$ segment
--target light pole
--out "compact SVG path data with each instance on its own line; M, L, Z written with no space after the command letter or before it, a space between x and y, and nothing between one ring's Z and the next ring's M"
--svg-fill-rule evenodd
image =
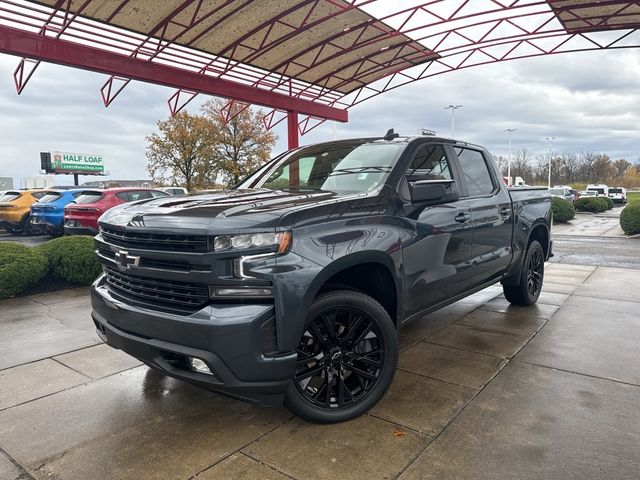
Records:
M509 145L508 166L507 176L509 185L510 187L512 183L511 180L511 171L512 149L512 143L511 141L513 132L517 131L517 129L510 129L512 128L504 130L508 133Z
M455 111L460 108L464 106L462 105L455 105L451 104L443 108L446 110L451 110L451 135L452 139L454 137L455 127Z
M551 176L552 154L552 142L556 140L556 137L546 137L545 140L548 144L549 159L548 178L548 188L551 188Z

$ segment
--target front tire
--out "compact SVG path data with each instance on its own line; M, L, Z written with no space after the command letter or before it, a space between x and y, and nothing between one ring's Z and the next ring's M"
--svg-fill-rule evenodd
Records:
M520 276L519 283L515 285L503 285L503 289L505 297L511 304L522 306L529 306L536 303L540 295L544 277L544 251L541 244L536 239L529 244Z
M298 349L298 360L294 377L290 382L285 397L285 403L292 412L307 420L318 423L331 423L349 420L361 415L373 407L383 396L392 382L398 360L398 341L395 327L387 311L374 299L360 292L345 290L340 290L322 294L312 302Z

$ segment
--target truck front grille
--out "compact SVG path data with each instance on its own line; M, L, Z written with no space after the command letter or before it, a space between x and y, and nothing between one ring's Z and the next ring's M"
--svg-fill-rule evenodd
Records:
M101 227L101 234L103 239L107 242L120 247L165 251L203 253L208 251L208 240L206 235L193 235L165 234L141 232L123 231L107 227Z
M152 308L155 307L195 311L204 306L209 300L208 285L157 279L131 275L108 267L104 267L108 289L114 294L149 304Z

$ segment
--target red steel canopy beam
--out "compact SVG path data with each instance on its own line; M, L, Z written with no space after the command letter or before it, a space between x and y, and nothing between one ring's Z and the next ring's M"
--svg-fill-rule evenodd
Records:
M131 79L237 100L243 102L290 111L321 118L342 122L348 122L348 112L343 109L241 84L227 80L151 62L146 62L116 53L0 25L0 52L111 75L126 77Z

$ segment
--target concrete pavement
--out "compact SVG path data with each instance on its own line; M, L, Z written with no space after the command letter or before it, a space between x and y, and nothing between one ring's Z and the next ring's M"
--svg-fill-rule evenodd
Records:
M312 425L294 417L284 408L262 408L231 400L155 373L127 355L103 345L93 331L86 288L0 302L0 479L235 479L434 478L438 479L593 478L637 479L640 472L640 346L640 302L634 291L640 276L639 270L548 264L544 291L536 307L513 308L502 298L499 286L490 288L404 327L400 333L402 351L395 381L385 398L369 414L348 423L328 426Z
M576 218L567 223L557 223L553 225L552 236L554 243L554 257L551 262L574 264L589 266L602 266L640 269L640 257L638 253L640 246L640 239L626 236L619 224L619 218L624 206L617 206L610 210L601 214L577 213Z
M614 208L605 212L595 214L586 212L576 212L575 218L569 222L563 223L555 223L552 229L553 235L568 236L588 236L625 238L626 236L619 223L620 215L625 206L617 205Z

